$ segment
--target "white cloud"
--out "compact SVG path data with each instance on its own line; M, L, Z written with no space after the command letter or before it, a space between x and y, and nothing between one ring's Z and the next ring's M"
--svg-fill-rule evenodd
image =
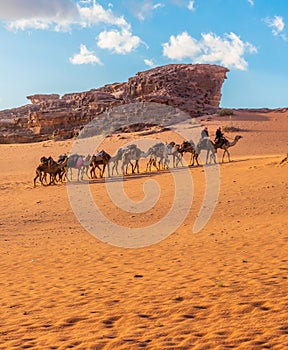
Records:
M201 48L197 41L193 38L192 38L188 33L184 32L176 37L171 35L169 43L164 43L163 46L163 52L164 56L166 56L171 59L181 60L186 57L193 58L193 57L197 57L201 52Z
M254 0L248 0L248 2L252 7L254 4Z
M89 7L82 7L78 6L79 15L81 19L81 23L83 27L89 26L92 25L96 25L100 23L104 23L121 27L130 27L130 26L127 22L123 16L118 17L114 15L113 11L110 8L106 10L100 5L96 3L93 3L93 6Z
M138 36L133 36L129 30L124 28L120 31L116 30L106 31L101 32L98 37L97 45L102 49L106 49L110 50L115 53L121 54L125 54L129 53L135 49L140 45L141 41Z
M156 66L153 60L149 59L144 59L144 63L151 68L155 67Z
M150 0L138 1L140 0L130 0L129 3L129 8L132 12L134 16L136 16L139 20L143 21L147 18L151 17L153 15L153 11L154 11L165 6L164 4L159 2L154 4L154 1Z
M88 64L95 64L103 65L103 64L100 59L96 56L94 55L93 51L89 51L86 46L82 44L80 47L80 52L79 54L75 54L72 58L69 58L69 61L73 64L77 65Z
M50 18L58 15L59 16L74 17L77 13L77 6L73 1L69 0L24 0L11 0L7 1L0 1L0 18L5 20L10 21L27 18Z
M278 16L274 16L273 18L269 18L269 17L264 19L264 21L268 26L272 28L272 34L276 36L283 32L285 25L283 18L284 17Z
M69 28L71 22L78 20L79 14L76 4L69 0L52 0L48 1L42 0L8 0L10 1L0 2L0 18L5 21L9 30L22 30L34 28L37 29L47 29L53 26L55 30L67 30L67 24Z
M123 54L128 53L139 46L141 41L139 37L131 34L131 25L125 20L124 16L118 16L114 14L110 3L109 8L105 9L94 0L81 0L76 4L71 0L9 0L4 4L0 2L0 17L6 21L8 30L17 30L38 29L45 30L52 29L56 31L70 31L73 25L84 28L95 26L103 24L120 29L106 30L99 34L98 41L99 48L105 48L117 53ZM72 59L74 64L83 63L99 63L97 57L92 55L85 46L81 45L82 50L79 55L75 55ZM152 6L153 10L162 5L157 3Z
M246 52L251 53L256 53L257 49L253 45L248 42L244 42L234 33L227 34L222 38L212 33L202 34L202 38L198 41L185 32L177 36L171 36L169 42L163 44L163 55L173 60L181 60L186 58L190 59L195 63L218 63L231 68L235 68L241 70L246 70L248 67L248 63L243 57Z
M9 30L43 29L52 29L58 31L66 31L71 30L71 26L76 25L83 27L86 27L102 23L117 26L123 28L129 28L130 26L123 16L116 16L113 12L111 8L105 9L94 0L83 0L77 4L70 0L10 0L0 2L0 19L4 20Z
M188 5L187 6L190 11L195 11L195 6L194 8L195 4L195 1L189 1Z

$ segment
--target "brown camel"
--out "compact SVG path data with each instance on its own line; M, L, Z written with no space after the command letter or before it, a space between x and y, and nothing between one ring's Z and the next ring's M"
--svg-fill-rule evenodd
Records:
M110 171L109 162L111 158L111 157L108 153L103 150L94 155L93 154L90 165L91 167L90 172L90 176L92 179L94 174L94 178L97 178L96 172L96 168L98 168L100 171L100 178L102 178L104 174L106 166L107 166L108 173L108 177L110 177ZM101 165L103 166L102 170L100 166Z
M36 169L36 175L33 182L34 182L34 187L36 187L36 180L39 178L40 183L43 185L50 185L55 183L57 174L61 174L66 167L68 158L66 157L60 163L56 162L51 158L48 160L44 157L41 158L41 163ZM47 174L51 175L50 176L50 180L48 184L47 182Z
M183 141L178 151L183 157L183 153L191 153L190 165L188 166L194 166L194 162L196 161L196 164L199 165L198 159L198 155L196 152L196 148L194 143L191 139L190 141Z
M221 144L215 143L214 145L216 153L218 148L219 150L219 148L224 150L222 158L222 164L224 161L225 154L227 154L229 163L231 161L230 156L230 154L228 150L231 147L235 146L240 139L243 138L241 135L236 135L233 141L227 141L229 140L225 139L224 143L219 143Z

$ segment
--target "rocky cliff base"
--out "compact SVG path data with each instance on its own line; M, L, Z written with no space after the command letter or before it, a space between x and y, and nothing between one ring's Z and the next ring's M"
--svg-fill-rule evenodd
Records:
M131 109L128 105L146 105L150 103L164 105L179 109L188 116L193 117L215 113L219 108L221 97L221 89L228 69L215 65L172 64L137 73L134 77L129 78L127 82L110 84L100 88L78 93L65 94L62 98L57 94L37 94L26 97L33 103L17 108L0 111L0 143L17 143L41 141L52 138L59 139L71 138L76 134L86 125L93 120L97 120L97 124L102 124L102 118L106 118L108 112L121 105L122 119L125 118L126 108L131 114ZM139 114L137 106L132 117L133 122L146 123L145 108ZM131 124L128 114L126 124ZM170 116L169 123L173 123L173 117ZM118 120L112 119L115 125Z

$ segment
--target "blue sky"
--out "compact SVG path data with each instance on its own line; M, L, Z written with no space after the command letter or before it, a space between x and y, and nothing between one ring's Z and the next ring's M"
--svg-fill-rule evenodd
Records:
M202 63L219 64L229 68L228 78L223 85L221 107L245 108L264 107L275 108L288 106L288 32L286 25L288 18L288 2L281 0L169 0L165 1L157 0L98 0L10 0L0 2L0 110L16 107L30 103L25 97L39 93L56 93L61 94L85 91L111 83L125 81L136 73L156 66L174 63Z

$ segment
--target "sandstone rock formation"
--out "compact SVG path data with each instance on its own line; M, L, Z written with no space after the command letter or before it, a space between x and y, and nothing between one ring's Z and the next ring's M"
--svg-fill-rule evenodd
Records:
M215 113L218 109L221 98L221 88L228 72L227 68L215 65L170 64L138 73L133 77L129 78L127 82L110 84L100 88L78 93L65 94L62 98L57 94L37 94L27 97L32 103L21 107L8 110L0 111L0 143L14 143L39 141L51 138L61 139L73 137L76 132L92 120L97 119L101 120L102 114L117 106L124 106L135 102L146 103L153 102L178 108L192 117ZM145 122L145 114L138 122Z

